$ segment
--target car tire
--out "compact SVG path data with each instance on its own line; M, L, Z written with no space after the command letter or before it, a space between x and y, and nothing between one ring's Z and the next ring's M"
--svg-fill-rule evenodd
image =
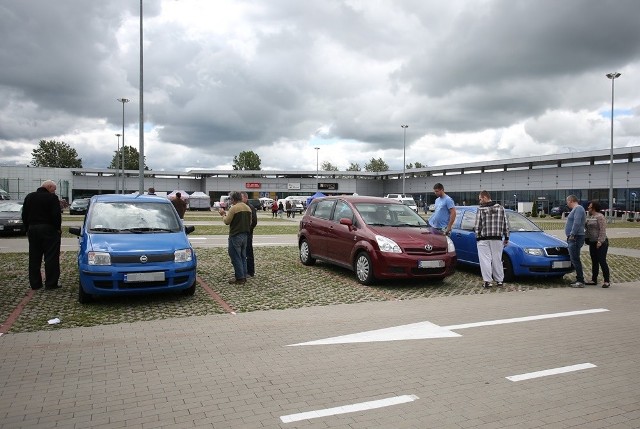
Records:
M182 293L186 296L193 296L195 293L196 289L196 285L197 283L195 279L193 283L189 288L188 288L182 291Z
M356 257L354 265L354 270L356 274L356 277L359 282L364 285L371 285L375 280L371 259L366 252L362 251Z
M92 295L85 292L81 283L80 281L78 285L79 289L78 300L80 304L86 304L91 302L93 298Z
M310 266L314 265L316 261L311 255L310 248L307 240L303 239L300 243L299 248L299 254L300 260L303 265Z
M513 265L511 260L509 256L507 254L503 253L502 257L504 276L504 280L505 282L509 282L513 281L514 277L515 277L513 269Z

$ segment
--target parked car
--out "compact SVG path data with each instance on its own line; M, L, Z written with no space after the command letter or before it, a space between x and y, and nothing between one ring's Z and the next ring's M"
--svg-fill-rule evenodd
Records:
M183 226L170 201L156 196L120 195L113 194L93 196L82 227L70 227L69 232L79 237L79 250L77 258L79 274L79 302L88 303L94 296L107 295L122 295L178 291L191 296L195 292L197 257L186 235L194 231L194 226Z
M427 222L410 208L395 200L377 197L345 196L334 196L314 199L301 219L298 239L300 260L305 265L311 266L319 259L354 271L359 282L368 285L379 279L442 279L454 273L456 261L456 252L452 241L440 232L428 226Z
M505 210L506 216L510 231L510 237L509 244L504 249L502 258L505 276L505 281L511 281L518 276L538 276L561 277L573 270L568 251L567 243L545 232L523 215L511 210ZM476 236L473 230L478 208L477 206L456 206L456 218L451 233L451 238L455 244L458 262L464 264L479 265Z
M260 200L258 199L248 199L247 204L252 207L257 208L255 209L259 211L263 210L262 204Z
M72 215L83 215L87 213L88 205L89 207L90 199L88 198L84 198L80 199L76 199L73 201L69 207L69 213Z
M26 235L26 230L22 220L22 204L9 200L2 200L0 203L0 235L9 235L13 234L22 235Z

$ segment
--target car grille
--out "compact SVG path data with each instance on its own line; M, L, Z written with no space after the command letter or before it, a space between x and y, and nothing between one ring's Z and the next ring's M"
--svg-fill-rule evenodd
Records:
M545 248L545 253L546 251L547 256L568 256L568 247L559 246L557 247L551 247Z
M408 248L403 249L408 255L423 256L427 256L445 254L447 249L443 247L438 247L434 246L431 251L427 251L424 247Z
M112 255L111 258L112 263L132 263L139 264L142 254L137 254L135 255ZM175 257L173 253L168 254L154 254L146 255L147 259L146 263L169 262L173 262Z

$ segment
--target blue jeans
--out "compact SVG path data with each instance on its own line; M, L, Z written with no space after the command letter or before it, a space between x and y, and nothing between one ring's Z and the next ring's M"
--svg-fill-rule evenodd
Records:
M583 247L585 239L585 235L576 235L573 240L567 238L568 249L570 258L573 265L576 271L576 281L584 283L584 279L583 268L580 257L581 248Z
M246 254L248 233L240 233L229 237L228 242L228 251L234 270L236 280L246 279L247 275L247 256Z

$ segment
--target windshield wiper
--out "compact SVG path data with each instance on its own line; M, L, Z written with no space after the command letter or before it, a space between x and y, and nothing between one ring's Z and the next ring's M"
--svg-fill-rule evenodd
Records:
M104 227L93 227L95 228L90 228L90 231L105 232L112 232L117 233L121 231L119 229Z
M142 227L136 227L132 228L127 228L120 230L134 233L155 232L172 232L172 230L167 228L162 228Z

